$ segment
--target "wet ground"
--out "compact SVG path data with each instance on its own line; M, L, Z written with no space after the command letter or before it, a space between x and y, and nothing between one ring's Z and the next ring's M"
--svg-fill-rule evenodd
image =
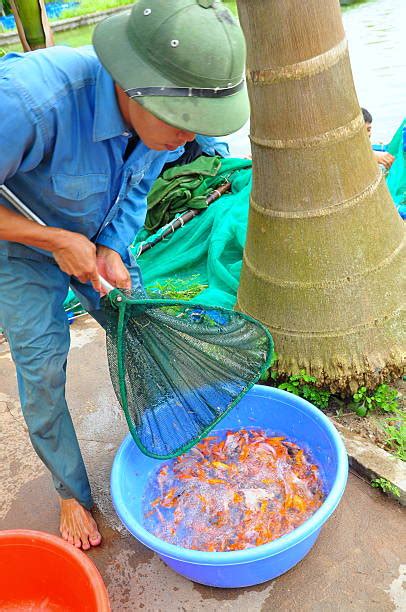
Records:
M234 590L215 589L194 584L172 572L151 552L136 541L121 525L113 509L109 493L109 474L115 452L126 433L126 427L109 380L104 344L104 334L88 316L72 326L72 346L69 363L67 395L92 484L97 507L97 517L104 539L102 546L88 553L99 569L108 589L113 612L140 610L144 612L215 612L225 610L239 612L274 611L305 612L362 611L375 612L406 611L406 530L405 511L354 475L350 475L348 486L340 506L325 526L313 549L301 563L280 578L257 587ZM49 476L31 448L19 405L14 370L6 343L0 349L0 529L25 528L58 533L57 502Z

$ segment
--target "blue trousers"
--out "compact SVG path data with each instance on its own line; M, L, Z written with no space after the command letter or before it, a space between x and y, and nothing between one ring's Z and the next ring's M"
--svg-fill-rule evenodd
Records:
M9 342L12 357L16 367L19 392L22 410L34 449L52 474L56 490L62 498L74 498L89 509L93 504L88 478L65 397L66 365L70 342L69 324L63 305L70 283L85 309L103 326L103 314L98 293L94 291L90 284L84 284L62 272L53 260L45 256L37 260L19 257L12 257L0 250L0 324L4 329ZM129 269L134 289L143 287L139 268L132 257Z

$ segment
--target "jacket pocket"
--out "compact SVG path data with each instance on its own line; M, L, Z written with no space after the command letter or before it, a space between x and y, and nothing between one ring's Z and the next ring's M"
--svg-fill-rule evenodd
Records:
M104 174L69 175L65 174L56 174L52 176L52 183L55 194L67 200L83 200L93 195L107 191L108 185L108 176Z
M107 174L68 175L59 173L53 175L51 179L52 194L49 202L53 207L58 218L57 225L66 229L83 234L90 238L95 236L101 225L109 207L109 178Z

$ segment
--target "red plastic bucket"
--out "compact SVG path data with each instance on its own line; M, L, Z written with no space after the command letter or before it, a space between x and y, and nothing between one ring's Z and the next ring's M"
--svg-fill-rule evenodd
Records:
M84 553L60 538L43 532L27 530L10 530L0 532L0 610L27 612L31 611L52 612L110 612L109 600L106 588L96 566Z

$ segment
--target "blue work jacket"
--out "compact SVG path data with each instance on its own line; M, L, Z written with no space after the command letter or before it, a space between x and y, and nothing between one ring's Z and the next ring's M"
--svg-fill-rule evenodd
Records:
M5 184L48 225L81 233L98 244L104 245L120 253L124 261L128 260L128 246L144 223L146 212L146 196L165 163L178 158L183 152L183 146L173 152L151 150L140 140L125 163L123 157L130 134L118 107L113 80L100 63L92 47L72 48L57 46L25 54L10 53L0 60L0 182ZM11 255L37 259L49 254L42 250L10 242L0 241L0 249ZM202 149L212 155L216 152L215 139L200 137ZM219 143L217 151L227 154L223 144ZM12 207L0 200L1 204Z

